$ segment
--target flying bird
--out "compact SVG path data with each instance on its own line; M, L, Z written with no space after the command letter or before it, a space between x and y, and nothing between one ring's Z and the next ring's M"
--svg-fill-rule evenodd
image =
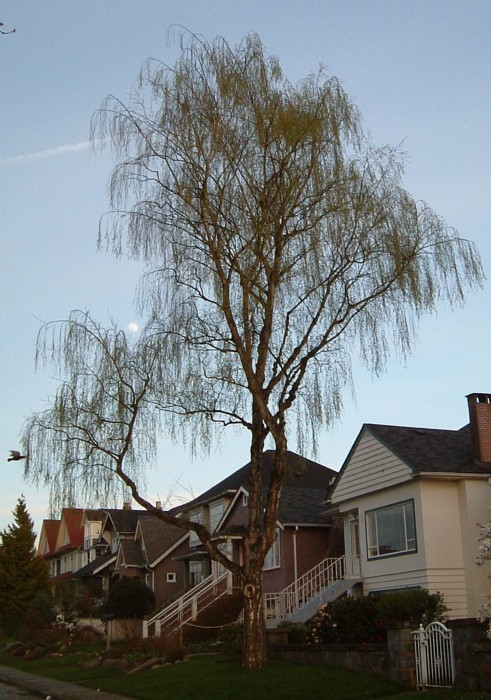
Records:
M9 463L11 461L18 461L26 458L26 455L21 455L20 451L14 450L10 450L11 457L8 458Z
M9 31L4 30L0 30L0 34L5 35L15 33L16 29L15 28ZM2 22L0 22L0 27L3 27L4 25L4 23Z

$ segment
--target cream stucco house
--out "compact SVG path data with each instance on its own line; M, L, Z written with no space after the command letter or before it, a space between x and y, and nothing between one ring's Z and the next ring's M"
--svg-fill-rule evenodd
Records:
M364 594L414 587L443 592L452 619L475 618L486 596L491 593L485 570L474 565L477 551L478 524L489 521L491 514L491 394L475 394L467 396L470 423L458 431L369 424L363 426L342 468L332 485L329 496L329 509L343 516L346 554L346 574L360 581L358 586Z

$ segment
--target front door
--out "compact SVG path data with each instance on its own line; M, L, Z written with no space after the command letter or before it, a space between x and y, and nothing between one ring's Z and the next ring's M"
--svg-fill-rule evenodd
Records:
M350 526L350 544L351 554L348 574L353 577L360 578L361 574L360 565L360 549L359 526L358 516L352 515L349 520Z

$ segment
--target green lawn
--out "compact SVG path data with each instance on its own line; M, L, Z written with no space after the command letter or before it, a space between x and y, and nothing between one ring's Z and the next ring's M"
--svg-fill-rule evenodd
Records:
M416 694L402 693L401 689L383 678L322 666L310 666L280 661L270 661L262 671L250 671L243 669L237 661L232 661L218 655L195 656L184 662L130 675L122 671L99 666L89 669L77 667L76 662L82 655L50 656L35 660L28 661L2 653L0 657L0 665L13 666L36 674L45 675L142 700L160 700L166 697L176 697L180 700L266 700L304 700L309 697L317 697L332 700L374 700L381 698L403 700L431 700L435 698L446 700L491 700L491 695L451 692Z

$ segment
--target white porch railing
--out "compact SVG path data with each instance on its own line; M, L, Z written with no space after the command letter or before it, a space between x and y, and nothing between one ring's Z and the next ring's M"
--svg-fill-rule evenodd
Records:
M146 621L146 629L143 636L148 636L149 632L153 626L155 636L159 636L164 633L171 633L175 631L188 621L195 620L198 614L216 600L231 590L230 580L230 574L226 572L217 576L212 574L190 590L173 603L157 613Z
M322 593L327 587L344 578L346 564L344 556L337 558L327 558L314 567L279 593L266 593L264 597L265 613L266 620L281 620L286 619Z

